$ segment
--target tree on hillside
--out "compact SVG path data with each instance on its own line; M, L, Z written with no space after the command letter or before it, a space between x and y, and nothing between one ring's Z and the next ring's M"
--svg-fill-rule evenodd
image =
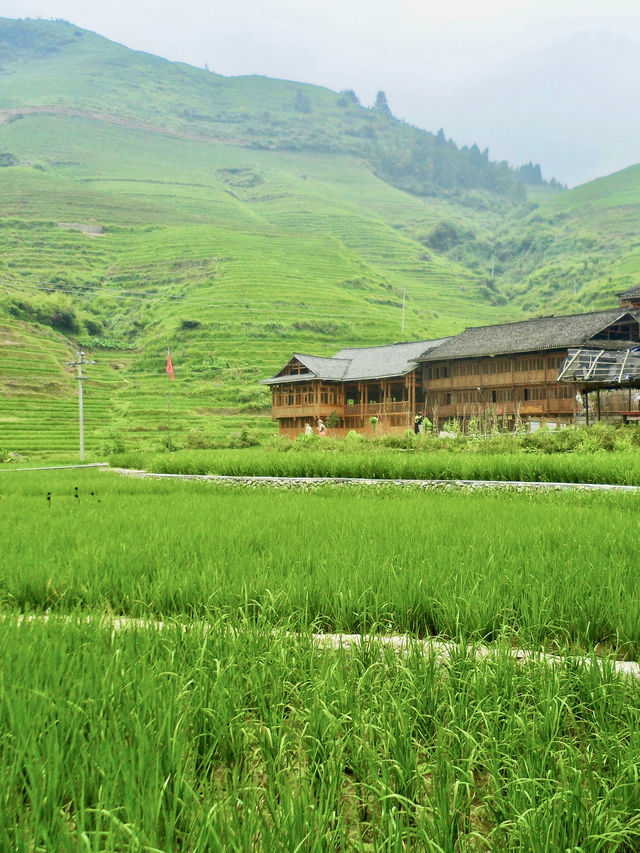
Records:
M544 182L542 176L540 164L529 163L521 166L516 169L516 177L524 183L532 185L542 185Z
M298 90L294 101L294 109L299 112L306 113L310 113L312 110L310 98L305 94L302 91Z
M383 112L391 116L391 112L387 101L386 94L382 90L377 93L375 104L374 108L379 111Z
M360 104L359 98L353 89L350 89L341 91L341 97L345 99L348 102L358 105Z

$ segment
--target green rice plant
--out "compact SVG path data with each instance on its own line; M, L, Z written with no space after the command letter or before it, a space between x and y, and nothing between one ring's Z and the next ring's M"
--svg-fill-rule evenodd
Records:
M180 850L203 851L358 850L557 849L634 849L640 842L637 777L640 760L640 685L616 675L608 664L554 667L542 662L517 663L502 645L492 657L477 661L471 649L453 645L448 663L414 646L401 656L381 647L376 638L351 651L318 650L307 633L286 631L293 626L224 618L210 612L186 629L168 620L162 629L131 626L120 631L78 618L26 622L0 621L0 844L4 850Z
M6 533L0 553L0 604L10 610L73 612L77 608L154 618L161 614L192 618L210 612L277 623L283 618L320 630L409 632L421 636L435 635L490 640L506 635L519 644L547 648L615 649L622 657L637 657L640 651L640 591L636 572L637 534L634 518L640 497L630 493L424 491L417 488L333 486L297 490L170 480L142 480L88 470L0 473L0 512Z
M348 445L346 441L341 447L333 451L318 450L311 442L294 443L296 452L286 452L257 448L248 452L237 450L185 451L169 455L127 454L115 455L109 460L116 467L141 468L160 473L212 474L235 476L306 477L334 477L384 479L420 479L483 480L588 483L606 483L622 485L640 485L640 454L635 450L564 453L557 454L516 452L482 453L481 448L470 453L435 450L428 452L399 450L380 447L362 449Z

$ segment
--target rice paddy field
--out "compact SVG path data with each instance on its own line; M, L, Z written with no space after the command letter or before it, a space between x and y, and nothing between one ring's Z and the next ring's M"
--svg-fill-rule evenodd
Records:
M491 452L480 444L471 452L456 452L450 448L415 452L396 449L360 447L344 443L334 448L335 452L301 446L282 450L261 447L239 450L195 451L155 454L117 454L110 457L111 464L117 467L141 469L168 474L208 474L233 476L369 478L373 479L538 481L542 482L597 483L628 485L640 485L640 453L636 450L579 452L575 453L530 453L511 448L506 452Z
M194 482L137 480L94 470L23 472L0 467L0 599L0 848L10 850L192 851L635 850L640 843L640 684L615 672L612 659L639 657L640 633L636 520L640 497L625 493L500 493L326 486L298 491ZM328 631L367 631L361 648L318 648L313 634ZM514 645L572 656L564 664L512 658ZM451 640L451 654L444 662L417 641L428 636ZM409 637L404 654L381 645L382 635L403 632ZM489 643L495 653L479 659L475 647Z

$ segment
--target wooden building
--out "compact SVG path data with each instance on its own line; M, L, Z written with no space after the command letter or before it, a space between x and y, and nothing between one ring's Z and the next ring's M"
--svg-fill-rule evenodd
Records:
M304 432L306 422L315 427L319 419L338 423L329 427L331 435L342 436L353 430L363 433L403 433L412 426L416 411L424 406L424 390L421 383L421 370L416 360L427 351L443 343L444 339L363 348L343 348L333 358L295 354L276 376L262 382L272 387L272 417L278 421L280 433L292 437Z
M580 390L584 383L576 376L563 375L563 381L558 381L569 351L578 348L602 350L625 350L640 345L640 329L636 313L640 303L640 288L620 294L621 308L561 317L552 316L506 324L469 328L460 334L445 339L396 344L377 347L343 349L331 358L295 354L276 376L263 382L272 387L273 416L278 422L281 433L294 437L304 431L306 422L315 427L319 418L335 423L330 432L339 437L354 429L360 432L401 433L413 426L415 415L421 411L438 427L454 417L466 425L471 419L499 419L506 429L517 419L561 425L573 422L584 413Z
M508 422L516 418L561 424L572 422L583 412L576 381L557 382L570 348L585 347L612 349L627 347L640 341L640 330L636 316L625 308L578 315L545 317L513 323L470 328L417 359L423 368L422 382L426 395L425 405L431 419L440 423L454 417L463 421L488 415L503 417Z
M635 287L617 294L618 298L620 301L620 306L636 310L640 308L640 286Z

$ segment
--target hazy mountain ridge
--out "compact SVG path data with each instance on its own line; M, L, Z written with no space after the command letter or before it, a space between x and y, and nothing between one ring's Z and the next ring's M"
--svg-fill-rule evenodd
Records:
M21 108L58 107L95 114L105 113L141 125L258 148L343 153L364 157L382 178L404 190L428 196L482 189L514 201L525 198L521 181L538 177L528 170L513 170L505 163L494 163L474 145L459 149L440 132L436 135L394 119L383 99L375 109L362 108L353 92L337 93L317 86L261 77L226 78L219 75L128 49L65 22L21 21L0 20L0 52L2 56L3 82L0 107L14 121Z

